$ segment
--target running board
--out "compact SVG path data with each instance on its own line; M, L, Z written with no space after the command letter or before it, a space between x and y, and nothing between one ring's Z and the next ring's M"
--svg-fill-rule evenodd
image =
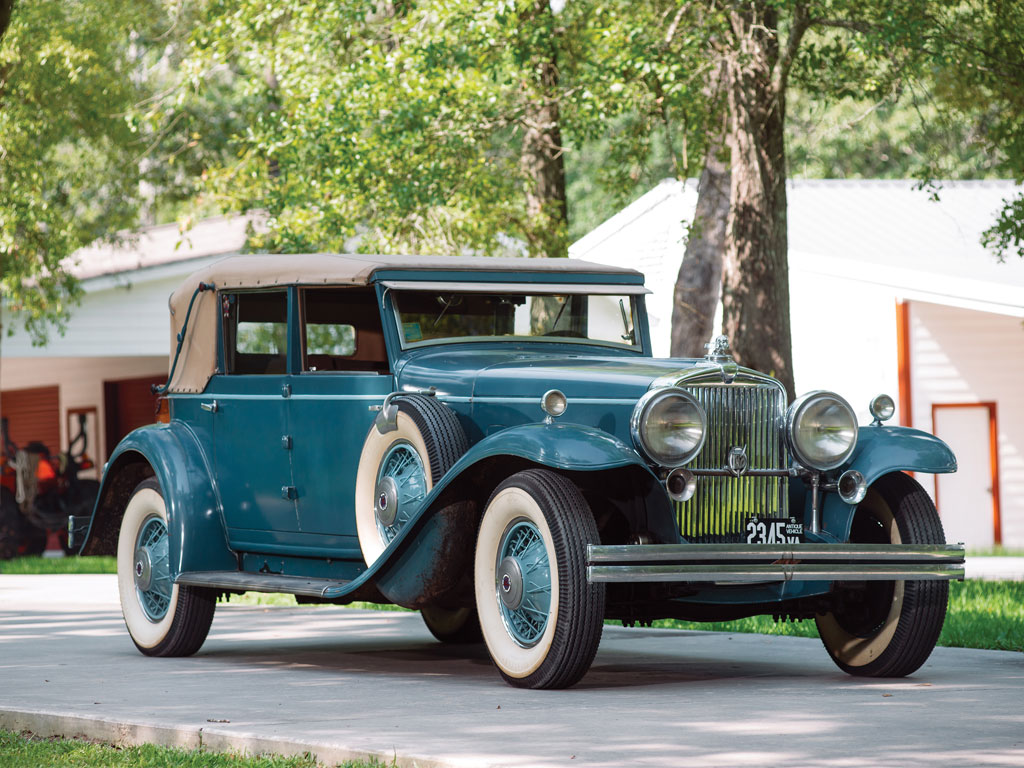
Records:
M964 547L955 545L881 545L833 544L748 545L741 544L683 544L679 545L588 545L588 582L735 582L941 580L962 580L964 576Z
M314 597L328 598L340 596L351 582L346 580L328 579L321 579L266 573L258 573L234 571L201 571L199 572L185 572L179 575L175 582L181 585L237 591L249 591L273 593L284 593Z

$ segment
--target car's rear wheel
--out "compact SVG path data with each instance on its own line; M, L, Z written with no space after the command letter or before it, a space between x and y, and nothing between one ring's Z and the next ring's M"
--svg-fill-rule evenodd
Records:
M421 609L421 615L425 625L434 637L441 642L449 644L463 644L478 643L483 639L477 614L476 607L463 607L455 609L451 609L434 606L428 606Z
M130 498L122 520L117 549L118 585L124 619L132 640L142 653L152 656L186 656L195 653L203 644L211 626L215 608L215 594L209 590L175 584L173 579L165 503L160 487L155 478L149 478L138 485Z
M599 645L604 621L605 585L588 583L586 576L586 545L598 542L598 532L589 505L573 483L552 471L536 469L517 473L498 486L486 506L479 530L474 565L475 594L481 629L491 657L503 677L513 686L527 688L565 688L579 681L591 665Z
M934 648L944 623L948 601L948 581L870 581L837 586L832 595L833 605L829 613L815 617L819 634L832 659L842 669L851 675L871 677L901 677L913 673L924 663ZM918 483L902 472L884 476L874 483L857 509L851 528L851 542L879 544L944 544L945 538L935 506Z
M434 485L468 449L468 442L458 419L452 411L431 397L420 395L404 395L393 400L398 409L394 429L381 433L374 425L367 435L358 466L355 493L355 509L358 538L365 562L371 565L411 520Z

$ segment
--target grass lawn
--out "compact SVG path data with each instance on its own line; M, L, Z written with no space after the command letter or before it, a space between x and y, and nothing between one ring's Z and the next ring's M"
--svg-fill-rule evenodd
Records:
M1024 651L1024 582L1009 582L970 580L962 582L951 582L949 610L938 644L943 646L1016 651ZM814 621L775 623L771 617L760 616L728 622L700 623L666 620L655 622L656 627L817 637ZM37 557L27 557L0 562L0 573L17 574L80 573L116 573L114 557L100 557L48 559ZM232 595L226 600L230 604L279 606L297 605L292 595L251 593ZM354 602L350 607L392 610L404 610L396 606Z
M0 730L0 763L5 768L38 768L42 766L59 766L70 768L193 768L321 768L322 764L309 757L286 757L267 755L250 757L229 753L216 753L203 750L185 750L149 745L133 747L118 747L81 741L42 738L22 735ZM343 768L387 768L387 764L373 760L368 761L348 761L342 764Z
M939 646L1015 651L1024 651L1024 582L967 580L963 582L950 582L949 608L943 629L938 642ZM797 622L777 623L770 617L758 616L729 622L711 623L697 623L674 620L664 620L653 623L658 627L784 635L817 638L818 634L813 619Z

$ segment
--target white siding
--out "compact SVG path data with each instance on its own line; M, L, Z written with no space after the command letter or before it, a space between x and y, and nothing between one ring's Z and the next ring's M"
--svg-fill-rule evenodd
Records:
M66 416L68 409L96 407L98 416L98 435L89 438L94 441L89 452L95 456L108 454L105 437L104 381L166 375L168 368L168 356L96 357L38 359L34 358L3 359L0 369L0 386L3 390L56 385L60 387L61 449L66 448L68 440Z
M795 385L797 394L819 389L834 391L849 401L862 425L871 421L868 406L872 398L879 393L889 394L898 403L898 359L896 341L896 300L891 290L886 287L812 271L813 260L791 256L790 282L791 302L791 326Z
M927 431L933 431L931 403L962 403L994 401L997 405L1002 540L1005 547L1024 547L1024 399L1021 388L1024 377L1024 328L1018 318L912 301L910 305L912 393L914 426ZM935 484L926 480L925 487L933 493ZM979 445L978 450L987 452L988 445Z
M168 297L182 283L179 276L154 281L138 282L86 293L79 307L72 308L72 319L63 337L53 331L47 347L34 347L25 333L19 329L12 338L4 339L1 352L5 358L99 357L167 354L170 335Z

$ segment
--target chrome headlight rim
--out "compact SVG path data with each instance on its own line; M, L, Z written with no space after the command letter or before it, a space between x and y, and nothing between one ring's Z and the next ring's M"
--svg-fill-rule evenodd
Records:
M707 436L707 416L703 408L691 394L680 388L674 387L665 387L648 391L638 401L633 411L630 422L630 430L634 445L648 461L659 466L673 469L684 466L692 461L701 452ZM700 419L701 436L694 448L678 461L667 461L648 446L643 435L643 427L650 411L660 401L670 397L677 397L685 400L694 407Z
M824 390L816 390L804 394L795 400L790 406L786 414L786 439L793 457L803 466L820 471L828 471L838 468L848 461L856 448L858 425L855 411L845 399L836 393ZM798 444L795 435L795 431L799 418L806 412L810 405L826 399L831 400L844 409L848 415L853 429L854 438L844 452L831 461L825 463L808 460Z

